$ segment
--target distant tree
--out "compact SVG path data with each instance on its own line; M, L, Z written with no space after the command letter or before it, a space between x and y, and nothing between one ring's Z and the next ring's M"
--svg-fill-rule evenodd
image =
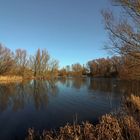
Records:
M82 71L82 75L87 75L89 72L88 68L84 65L83 64Z
M72 70L73 76L82 76L83 68L81 65L82 64L76 63L77 64L72 64L71 68L72 66Z
M34 74L34 77L43 78L47 78L51 77L49 78L56 77L58 75L58 71L59 63L57 60L53 59L52 60L49 54L45 49L43 50L38 49L35 55L36 56L31 56L30 59L30 65L32 70Z
M10 74L10 73L12 70L15 64L13 57L13 54L10 49L9 49L5 47L1 44L0 45L0 75L6 74Z
M50 59L49 66L50 74L51 78L59 76L58 75L59 62L57 60L53 59L51 61Z
M67 76L70 76L71 74L71 69L70 65L67 65L65 69L66 69Z
M65 68L63 68L59 70L59 76L66 77L67 76L67 72Z
M97 65L96 60L91 60L93 61L89 61L87 64L87 65L89 69L91 77L92 76L97 74L98 68L98 63Z
M40 51L40 49L38 49L35 55L36 56L31 56L30 59L30 64L34 74L34 77L43 77L47 76L47 73L49 69L49 65L48 65L50 57L47 51L45 50Z
M90 75L92 76L96 76L107 77L118 76L118 75L120 68L122 58L121 57L117 57L115 56L111 58L101 58L93 60L88 62L87 65L90 71Z
M27 57L27 53L26 50L17 49L15 53L15 60L14 58L16 65L15 70L16 70L18 75L20 75L24 77L26 77L28 75L27 71L28 73L27 65L28 67L28 63L29 61Z

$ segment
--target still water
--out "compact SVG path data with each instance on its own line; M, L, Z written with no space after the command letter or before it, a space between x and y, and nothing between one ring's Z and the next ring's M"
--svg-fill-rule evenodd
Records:
M98 118L105 114L115 110L120 106L121 99L123 96L127 96L132 93L138 95L140 90L140 83L138 82L121 81L116 79L110 79L78 78L70 78L64 79L60 78L54 81L30 81L22 84L0 85L0 140L16 140L20 139L20 140L24 139L27 133L27 129L32 127L41 132L44 128L49 130L52 129L56 129L61 126L62 126L68 122L73 123L77 119L79 124L80 123L87 120L93 123L98 123Z

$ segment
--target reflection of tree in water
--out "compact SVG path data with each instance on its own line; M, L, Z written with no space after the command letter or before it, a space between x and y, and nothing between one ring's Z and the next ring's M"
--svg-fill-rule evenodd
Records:
M35 81L37 80L33 81L33 96L36 109L39 110L40 107L43 106L44 103L46 107L48 103L48 94L46 89L45 91L46 87L43 82L44 81L39 80L41 81Z
M139 95L140 93L140 82L138 81L125 81L112 79L106 78L107 79L103 78L105 79L101 78L91 78L90 81L89 90L100 91L108 93L112 93L116 92L116 93L125 95L126 93L126 95L130 94L134 93L132 94Z
M56 96L58 92L59 92L58 87L56 84L57 81L55 80L50 80L46 82L48 82L47 86L48 84L47 88L48 86L48 91L52 94L50 95Z
M67 81L68 81L66 77L63 77L58 79L61 84L65 85Z
M26 101L26 96L25 91L26 93L25 89L25 85L23 84L18 85L16 88L15 86L16 89L14 93L13 100L12 99L13 103L13 110L16 111L17 111L24 108L24 105Z
M70 86L71 88L71 82L72 84L71 78L66 77L62 77L58 79L59 82L65 86L69 88Z
M14 86L8 85L0 85L0 110L3 111L7 108L10 100L9 101L9 97L13 96L14 92L14 88L15 90Z
M9 85L0 85L0 110L3 111L9 107L13 107L11 108L15 111L21 110L20 109L24 108L24 105L26 101L27 97L26 97L27 95L25 89L25 85L23 84L11 84Z
M17 111L24 108L24 106L31 103L32 102L34 102L36 109L40 109L43 106L47 106L49 98L49 94L56 96L56 93L58 93L58 89L55 81L43 81L39 80L41 81L33 81L29 83L16 84L8 85L0 85L0 111L3 111L7 109L9 107L13 107L11 108L15 111Z
M88 87L89 83L88 80L89 82L89 78L79 77L71 77L69 78L65 77L61 77L63 78L59 78L58 81L62 84L67 87L71 87L77 89L81 89L79 88L86 86L84 87Z
M40 109L40 107L45 106L47 106L49 99L49 94L54 95L52 96L56 96L57 92L58 94L58 89L56 85L55 86L55 82L54 80L50 81L52 80L48 81L36 80L34 81L33 82L33 96L36 109Z
M111 92L112 90L113 84L111 79L107 79L97 78L93 79L95 78L90 78L90 81L89 90L101 91L106 92Z
M72 81L72 87L78 89L79 89L84 86L85 86L87 82L87 78L73 78Z
M117 83L116 90L120 90L118 91L125 94L123 95L129 95L133 94L136 95L140 95L140 81L117 81Z

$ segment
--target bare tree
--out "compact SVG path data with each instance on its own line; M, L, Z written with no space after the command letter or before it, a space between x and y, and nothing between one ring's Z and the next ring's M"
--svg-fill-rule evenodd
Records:
M13 57L13 53L10 51L11 50L5 47L1 44L0 45L0 75L7 74L9 74L13 68L15 63L14 62Z
M135 57L136 59L140 59L140 33L139 29L140 25L140 11L139 9L140 5L140 1L138 0L113 0L113 3L121 6L124 10L123 14L127 15L125 17L124 19L124 16L118 20L117 19L113 14L111 11L105 10L107 11L102 11L102 14L104 18L105 24L105 28L108 32L109 33L109 37L112 43L111 46L107 46L106 48L116 53L118 53L122 55L129 55Z
M29 61L27 57L27 53L26 50L17 49L15 53L15 57L16 67L15 69L17 70L17 74L23 76L24 77L28 75L26 72L27 72L27 68L28 64Z
M30 57L30 64L32 69L34 73L34 76L37 77L42 77L46 76L49 69L49 61L50 57L48 53L45 49L41 51L39 50L41 49L38 49L35 55L35 56Z
M122 57L119 57L115 56L111 58L101 58L90 61L87 64L90 71L90 75L92 76L107 77L118 76L120 70L121 64L120 64L122 60Z
M72 66L72 70L73 76L82 76L83 68L81 65L82 64L77 63L73 64L72 64L71 68Z
M49 63L49 69L51 78L53 78L57 76L58 76L58 72L59 62L57 60L53 59L51 59Z
M127 66L125 68L130 70L129 75L131 75L130 77L140 78L140 69L140 25L140 1L138 0L112 0L112 1L115 6L119 6L122 7L122 13L126 16L122 16L119 18L115 17L112 12L108 10L102 11L102 14L104 19L105 25L105 29L108 31L110 42L111 40L110 45L105 46L105 50L106 49L114 53L114 54L118 54L122 56L123 61L122 66ZM137 77L136 74L133 73L137 73ZM129 59L129 64L128 62ZM127 59L127 63L126 61Z

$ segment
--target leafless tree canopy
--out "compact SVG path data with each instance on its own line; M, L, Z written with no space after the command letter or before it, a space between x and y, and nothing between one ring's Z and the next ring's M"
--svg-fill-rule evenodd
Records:
M13 55L11 51L9 51L11 50L5 47L1 44L0 45L0 75L6 74L7 72L11 71L11 70L14 65Z
M139 71L140 65L140 0L112 0L112 4L115 6L118 6L122 8L122 13L121 11L120 16L118 19L112 12L108 10L103 10L102 13L104 19L105 27L109 35L110 42L105 47L105 49L114 53L115 54L119 54L124 59L125 63L127 58L127 65L130 70L131 68L131 72L128 73L135 73L137 72L137 77L139 77L140 69ZM130 60L129 62L128 64L128 60ZM135 76L136 74L135 75L132 76Z
M118 53L122 55L130 55L136 58L136 59L140 59L140 19L140 1L138 0L113 0L113 3L118 5L122 7L125 10L121 11L127 16L121 16L121 18L120 19L116 19L116 18L111 11L106 10L102 11L102 14L104 19L105 25L105 29L108 31L110 40L111 40L111 45L108 45L106 48L114 52L114 53Z

